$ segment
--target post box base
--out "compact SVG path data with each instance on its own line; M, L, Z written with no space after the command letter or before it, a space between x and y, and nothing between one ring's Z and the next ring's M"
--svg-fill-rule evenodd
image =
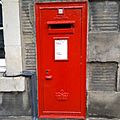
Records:
M85 120L85 117L83 116L66 116L62 115L64 116L60 115L61 116L57 115L42 115L38 117L41 118L47 118L51 119L54 118L52 119L56 118L60 119L59 118L65 119L63 118L68 119L74 119L75 118L76 119Z

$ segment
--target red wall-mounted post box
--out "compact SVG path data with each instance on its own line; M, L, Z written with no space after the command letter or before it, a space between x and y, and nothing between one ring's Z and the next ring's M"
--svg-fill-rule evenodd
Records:
M51 3L36 3L36 29L37 51L37 59L38 81L38 114L40 118L78 118L85 119L86 113L86 49L87 27L87 2L55 2Z

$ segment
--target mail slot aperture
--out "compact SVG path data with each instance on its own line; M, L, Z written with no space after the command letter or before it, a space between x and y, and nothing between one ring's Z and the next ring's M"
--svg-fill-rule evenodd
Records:
M48 33L52 34L56 34L61 33L61 34L66 33L74 33L75 21L49 21L47 22L48 26Z
M58 24L49 24L49 28L52 29L69 29L74 28L74 25L69 23L61 24L62 23Z

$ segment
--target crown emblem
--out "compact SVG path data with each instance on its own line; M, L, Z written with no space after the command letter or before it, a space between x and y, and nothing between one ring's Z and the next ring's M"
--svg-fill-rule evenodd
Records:
M55 93L56 99L62 101L68 100L69 94L70 93L66 92L62 89L61 90Z

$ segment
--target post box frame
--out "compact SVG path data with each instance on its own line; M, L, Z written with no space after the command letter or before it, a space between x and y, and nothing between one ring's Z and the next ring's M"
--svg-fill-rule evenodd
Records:
M39 39L41 39L39 32L40 32L40 28L39 27L40 25L39 20L40 22L39 10L42 9L54 9L58 8L57 4L61 5L66 3L69 4L73 4L72 8L80 8L82 11L82 18L81 22L82 22L81 30L82 28L81 33L82 43L81 48L82 46L81 51L82 49L81 54L81 60L80 62L82 69L81 87L82 85L81 90L82 91L84 92L81 92L82 100L81 105L82 107L81 116L77 115L54 115L56 114L51 115L47 114L45 115L41 115L40 112L42 108L40 107L42 95L39 85L41 84L39 79L38 82L38 107L39 105L38 109L38 113L40 118L76 118L85 119L86 115L86 57L87 35L87 3L86 1L84 2L60 2L48 3L50 2L42 3L37 3L35 4L36 18L36 33L37 49L37 63L38 77L40 76L39 69L40 69L40 65L39 60L40 60L39 51L40 50L39 46L40 42ZM71 6L62 6L63 10L65 8L71 8ZM77 6L73 5L75 4L80 4ZM41 6L38 5L42 4L41 5ZM52 34L51 31L50 34ZM49 22L48 24L50 24Z

